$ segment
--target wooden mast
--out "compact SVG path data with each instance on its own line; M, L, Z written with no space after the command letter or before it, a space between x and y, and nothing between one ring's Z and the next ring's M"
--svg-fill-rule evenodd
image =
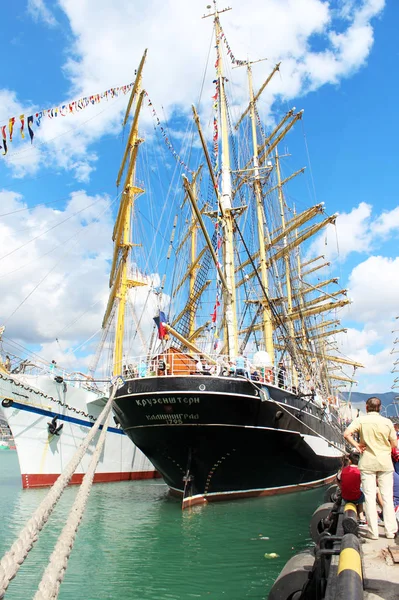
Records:
M258 149L256 125L255 104L253 88L252 71L250 64L248 62L247 70L250 100L249 110L250 114L252 135L253 151L254 179L254 188L256 203L257 225L259 244L260 270L260 275L264 292L268 295L269 291L268 272L267 267L265 243L263 216L263 204L262 187L259 175L258 162ZM272 315L268 303L262 303L262 322L264 345L272 364L274 364L274 353L273 334Z
M283 195L279 156L277 146L275 152L275 160L277 179L277 184L281 221L282 234L284 234L286 225L285 218L285 204ZM288 315L292 315L293 306L290 267L290 256L287 252L284 256L284 263L285 279L287 298L287 309ZM289 334L292 341L294 338L294 327L293 323L290 319L288 323ZM283 245L287 247L287 238L286 235L283 239Z
M220 199L224 242L223 247L223 257L225 276L227 287L224 293L225 333L225 344L227 341L227 354L234 358L238 353L238 339L236 305L235 269L234 252L234 238L233 234L234 218L231 211L232 207L232 188L228 128L227 109L225 89L225 79L223 73L223 59L220 47L221 33L218 11L215 4L214 22L217 56L217 75L219 92L220 120L220 128L222 145L221 168L221 177L222 181Z
M113 372L114 376L122 374L123 346L125 327L125 313L128 291L132 287L146 285L145 281L136 281L129 278L129 256L132 245L131 240L131 225L132 211L135 198L145 190L134 186L135 176L135 170L138 148L139 144L143 141L138 136L138 121L143 99L145 93L143 89L139 95L131 128L124 155L117 179L117 186L119 186L127 161L128 161L127 173L124 184L118 214L115 225L113 237L114 243L114 253L109 284L111 288L110 296L103 321L103 328L105 328L113 312L115 300L118 299L113 364ZM141 60L125 117L125 123L128 118L130 109L133 104L136 95L140 92L143 69L147 53L146 49Z
M217 10L216 0L213 0L214 12L203 16L203 18L214 17L214 25L217 57L216 63L219 98L220 133L222 149L221 164L221 178L222 182L220 194L216 188L221 215L221 220L223 232L223 254L224 276L221 280L223 284L224 318L224 344L230 357L235 357L238 353L238 333L236 303L235 268L234 251L234 217L232 213L232 186L228 129L227 106L224 82L222 53L220 49L221 29L219 15L232 9L229 7L221 10ZM212 171L208 156L207 161L211 171Z

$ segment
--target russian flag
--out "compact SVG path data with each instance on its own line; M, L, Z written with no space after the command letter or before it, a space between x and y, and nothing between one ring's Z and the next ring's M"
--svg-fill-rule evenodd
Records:
M160 340L164 339L167 333L167 331L164 325L167 321L166 317L164 312L160 311L158 317L154 317L153 319L157 326L158 330L158 336Z

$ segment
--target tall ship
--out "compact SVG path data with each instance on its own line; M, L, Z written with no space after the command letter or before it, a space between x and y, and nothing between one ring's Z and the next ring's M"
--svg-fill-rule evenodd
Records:
M337 289L338 277L320 275L331 264L312 250L312 242L337 216L328 216L322 203L307 207L289 201L289 182L303 174L304 168L286 174L285 139L304 114L292 107L271 125L262 121L262 102L274 77L278 76L279 62L256 90L253 71L264 71L264 61L236 60L221 24L220 13L215 2L205 17L213 19L213 42L217 56L207 61L198 104L186 124L184 111L176 113L170 127L158 113L145 84L146 50L138 66L123 124L130 129L117 178L119 204L113 232L114 249L110 267L109 298L102 324L102 334L95 360L119 386L113 404L115 426L110 428L96 477L100 481L161 476L186 507L211 501L293 492L330 483L338 469L344 450L339 394L340 387L352 384L358 363L338 353L335 338L340 333L338 311L349 303L345 290ZM94 365L90 375L66 373L54 365L18 360L8 366L3 359L0 375L2 407L16 443L24 488L52 483L104 406L108 394L102 387ZM247 100L235 96L235 77L245 81ZM80 481L87 467L84 459L72 482ZM212 87L207 104L201 96Z
M344 452L339 387L353 383L353 372L362 365L338 353L334 336L340 333L338 311L350 302L334 277L320 278L320 274L330 263L310 252L311 240L337 217L326 215L323 203L300 209L289 203L286 184L305 170L283 175L284 156L278 150L289 131L301 120L303 112L290 109L272 128L262 123L258 104L280 67L277 63L258 90L253 88L253 62L236 59L222 27L216 3L207 17L213 18L216 55L209 78L214 83L209 112L192 107L193 115L179 153L173 145L173 133L162 123L143 83L145 53L140 64L130 104L133 114L128 143L117 180L125 185L113 235L114 249L110 280L111 295L103 323L104 333L113 317L116 340L113 373L121 381L113 405L118 422L135 445L150 459L173 493L182 498L183 508L210 501L293 492L330 483L337 472ZM139 123L144 104L148 104L161 138L177 163L168 188L154 185L146 191L143 181L160 167L161 155L151 164ZM244 107L229 95L235 88L231 78L238 72L246 72L248 100ZM126 323L127 305L134 318L133 330ZM124 350L123 343L129 328L132 343ZM157 228L145 227L153 214ZM199 111L212 126L205 130Z

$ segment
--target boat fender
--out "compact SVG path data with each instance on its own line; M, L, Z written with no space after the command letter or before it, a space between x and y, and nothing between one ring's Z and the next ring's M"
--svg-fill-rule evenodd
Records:
M334 506L335 505L331 502L325 503L318 507L311 517L310 526L310 535L314 543L318 543L320 536L327 528L327 520Z
M337 484L333 484L327 488L325 492L324 497L325 502L335 502L337 499L337 494L339 490L339 488Z
M268 596L268 600L290 600L296 596L300 599L300 593L308 579L314 564L314 557L309 550L292 557L286 564L280 573L270 591Z
M60 433L63 428L63 424L59 425L58 424L58 419L56 415L55 417L53 417L52 421L47 423L48 427L48 430L51 435L55 435L59 436Z
M283 411L279 410L277 411L276 411L275 415L275 419L276 421L280 420L283 416L284 415Z
M63 382L63 391L66 395L67 390L67 386L66 382Z
M12 406L14 402L14 400L9 398L4 398L1 403L4 408L7 408Z
M58 383L63 383L64 380L62 376L57 375L57 376L54 377L54 380Z

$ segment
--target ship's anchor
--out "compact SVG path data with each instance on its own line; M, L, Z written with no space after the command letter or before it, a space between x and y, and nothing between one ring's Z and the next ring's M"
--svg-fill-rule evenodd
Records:
M52 420L52 421L47 423L49 434L59 436L60 433L63 427L63 424L58 425L58 417L54 416Z
M192 459L192 449L190 448L189 450L187 464L186 472L183 478L184 485L183 500L188 497L192 496L193 494L193 483L194 479L193 474L192 476L190 472Z

